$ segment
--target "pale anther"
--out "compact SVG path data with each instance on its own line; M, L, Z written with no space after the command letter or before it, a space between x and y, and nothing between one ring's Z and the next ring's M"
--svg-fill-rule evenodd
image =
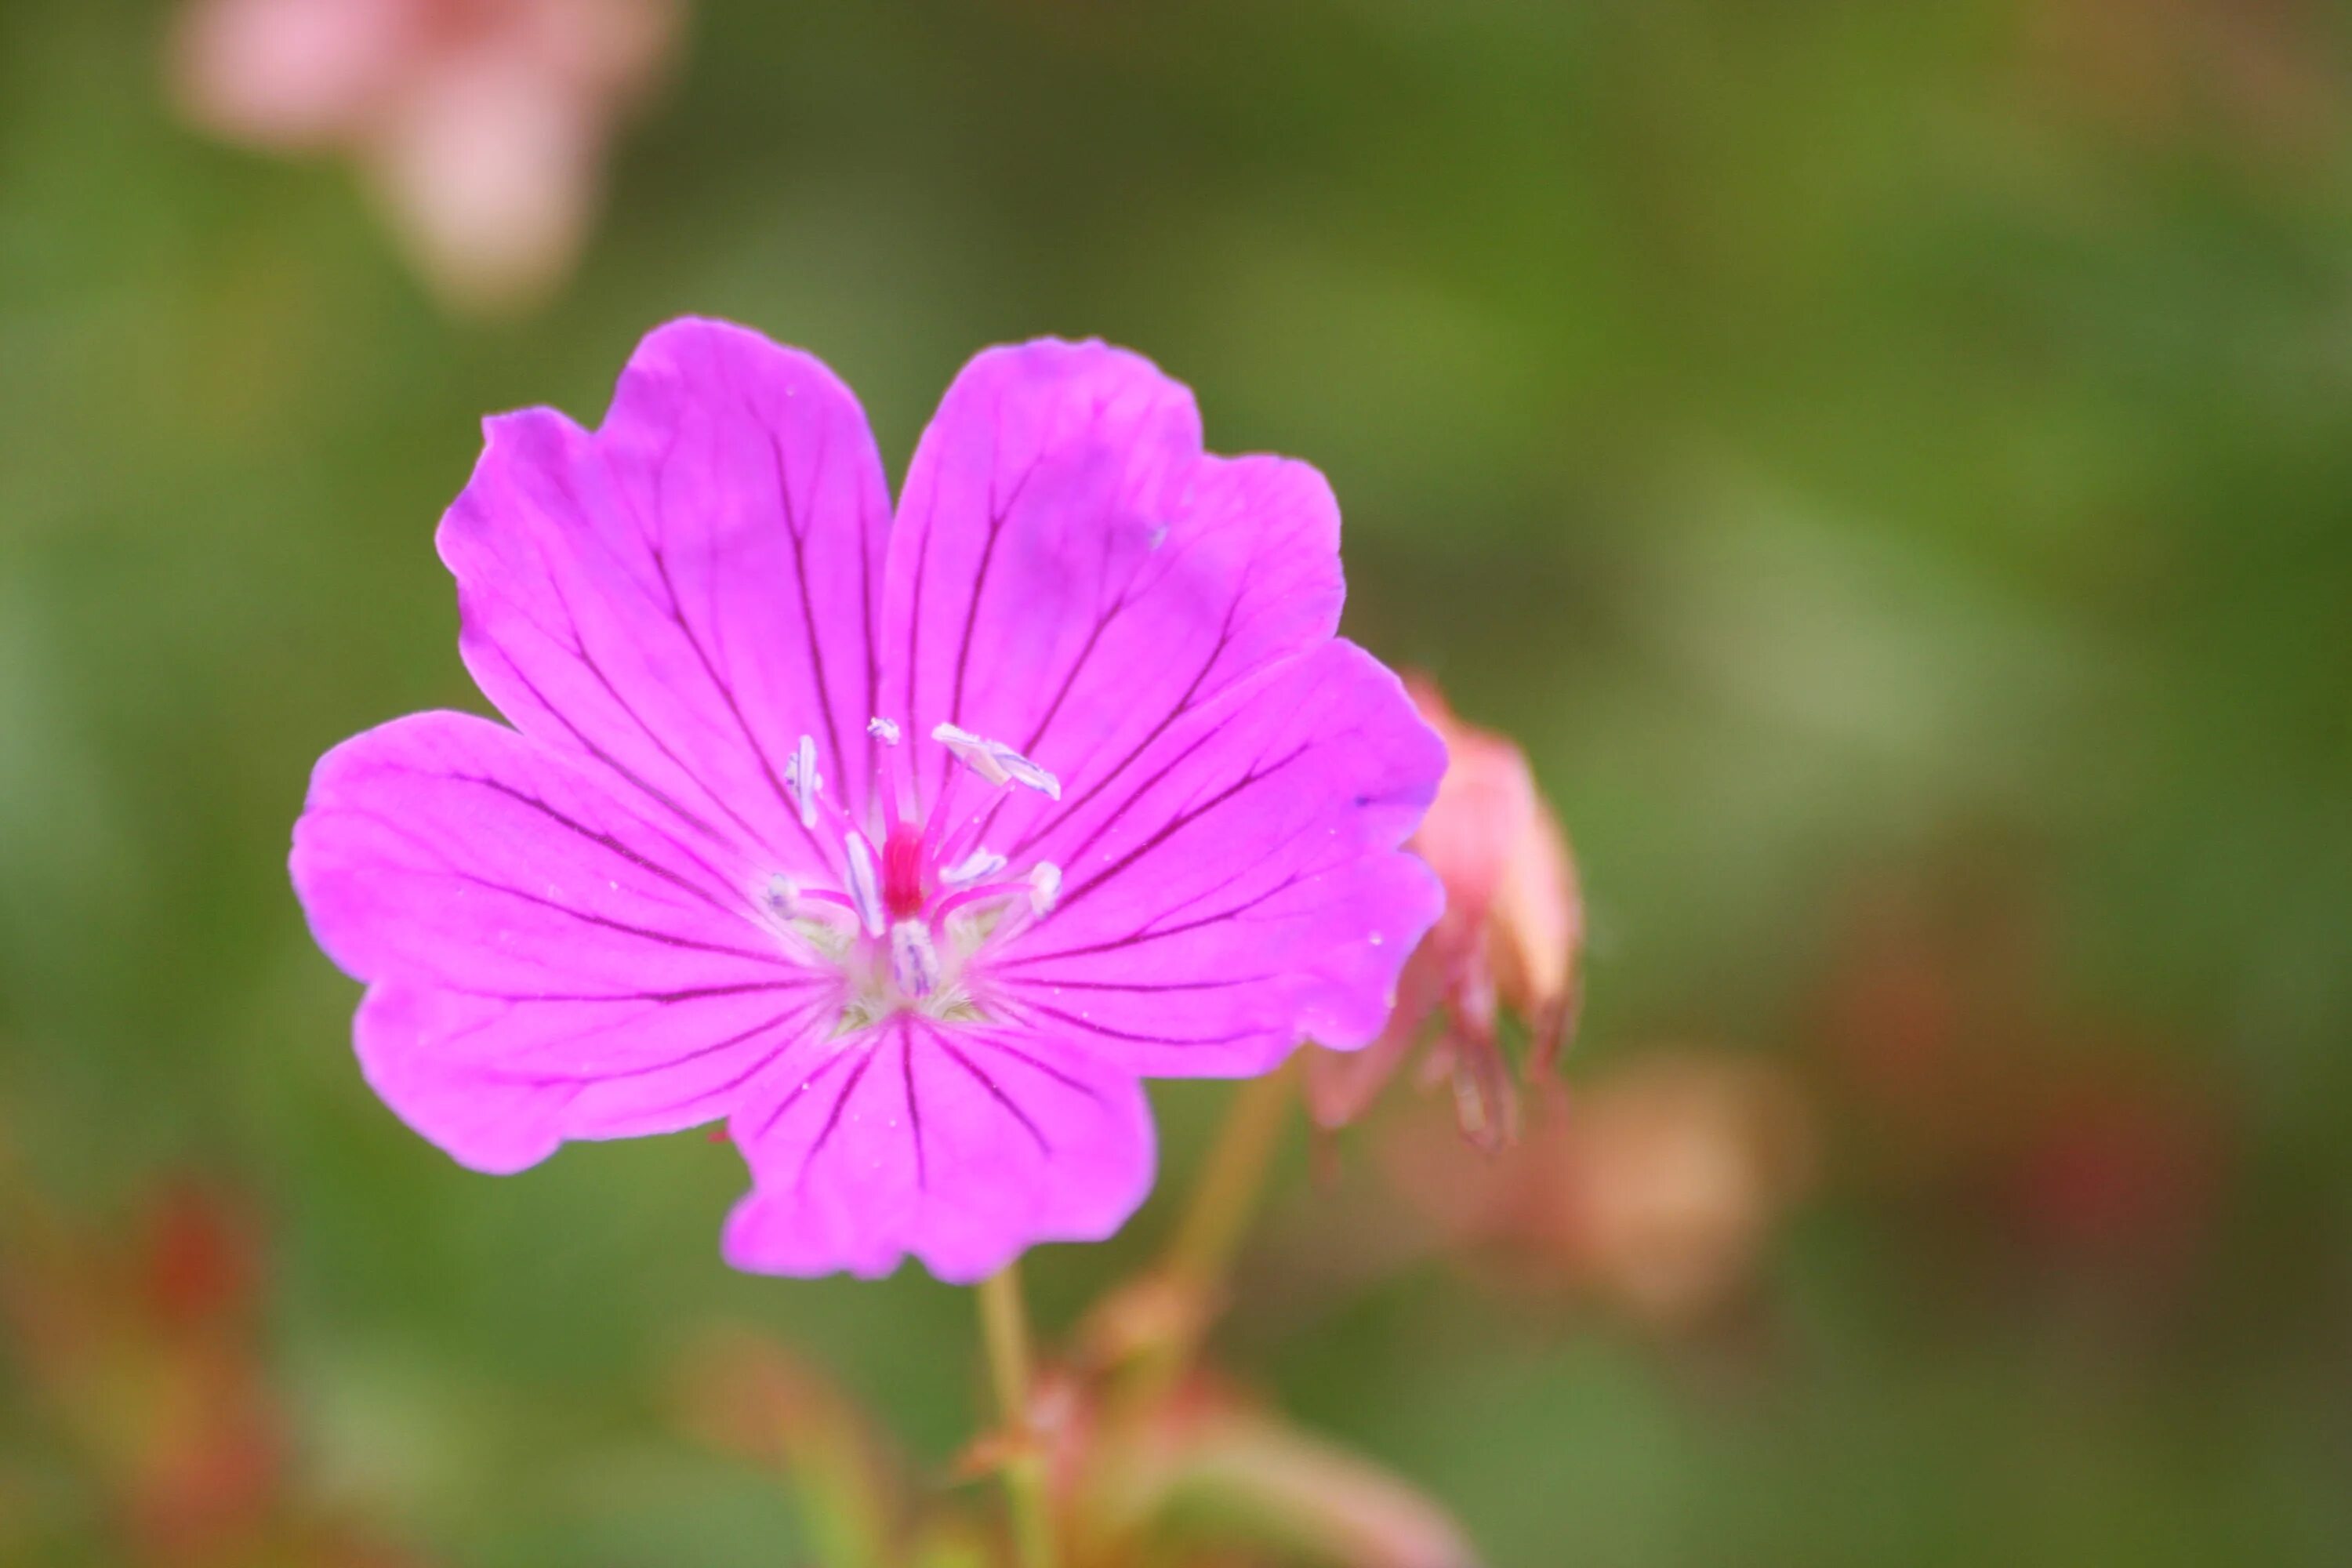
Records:
M884 906L872 850L864 836L853 830L845 836L848 890L866 931L872 936L881 936L885 928Z
M1049 912L1057 901L1062 883L1062 874L1059 868L1052 862L1039 862L1031 871L1028 879L1030 883L1029 901L1034 914L1042 917Z
M791 878L782 873L775 873L770 878L763 893L768 908L776 914L789 916L794 911L798 900L798 888Z
M1005 858L982 848L976 850L957 865L940 873L940 880L948 886L959 887L982 879L1003 869L1006 864Z
M937 725L931 734L990 784L999 785L1014 781L1039 791L1058 801L1061 787L1056 777L1004 743L969 732L950 722Z
M1045 795L1051 799L1058 801L1061 795L1061 787L1055 775L1009 749L992 742L992 749L1000 766L1014 780Z
M940 959L925 922L919 919L905 919L895 923L890 930L893 976L901 994L919 999L929 996L938 985L940 976Z
M989 744L982 738L950 723L943 722L934 728L932 738L946 745L954 755L970 766L990 784L1000 785L1009 782L1011 776L994 756Z
M869 734L879 739L888 745L897 746L902 738L900 728L896 722L879 716L869 718L867 729Z
M785 781L794 801L802 826L805 828L814 827L816 817L816 796L824 783L817 770L815 743L812 735L803 733L785 767Z

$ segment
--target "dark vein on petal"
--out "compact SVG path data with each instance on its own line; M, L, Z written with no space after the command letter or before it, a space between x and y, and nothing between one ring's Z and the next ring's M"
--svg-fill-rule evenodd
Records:
M473 784L489 789L541 814L569 830L730 916L741 912L709 889L634 849L610 834L587 826L531 793L509 785L491 776L453 773L444 775L455 781ZM698 857L688 857L725 887L727 879Z
M1237 884L1249 881L1265 870L1268 862L1263 858L1245 861L1225 875L1218 878L1182 898L1156 910L1144 921L1142 929L1151 929L1162 921L1171 920L1188 910L1220 898ZM1300 874L1295 868L1291 873L1294 878Z
M1075 867L1081 863L1086 854L1139 802L1192 757L1223 734L1230 719L1208 728L1134 789L1129 796L1095 824L1085 838L1060 856L1064 864Z
M656 549L652 558L670 604L668 617L677 628L736 723L783 815L799 829L811 848L822 859L824 855L811 828L801 822L798 811L764 747L742 710L730 682L721 676L683 613L662 551Z
M1024 967L1039 963L1121 950L1235 919L1300 883L1304 876L1294 874L1274 887L1234 907L1170 927L1153 930L1149 924L1123 936L1078 947L1032 954L1015 954L994 962L997 968Z
M780 1097L762 1120L759 1128L747 1142L753 1143L763 1142L780 1120L798 1104L798 1098L856 1053L845 1048L826 1058L809 1071L791 1091Z
M950 721L961 721L969 661L978 613L986 589L995 552L1005 524L1033 476L1045 457L1042 448L999 506L995 499L993 464L991 477L990 523L970 599L957 659L949 715Z
M798 972L802 967L775 953L767 953L684 937L607 917L449 866L446 874L489 891L512 897L579 921L675 949L698 951Z
M874 560L877 552L862 485L856 500L857 510L857 538L861 574L861 620L866 686L866 710L868 719L880 714L878 648L877 639ZM882 791L877 741L869 729L866 734L866 800L869 808ZM884 531L886 544L889 530Z
M928 570L928 556L937 513L940 480L934 473L927 500L926 512L918 540L910 603L907 654L907 712L900 717L910 726L919 725L919 689L921 672L919 658L919 639L923 620L921 608ZM920 789L921 769L918 763L908 769Z
M969 1075L1009 1114L1025 1129L1037 1144L1040 1152L1050 1157L1054 1152L1053 1143L1022 1107L1007 1094L993 1078L971 1061L943 1034L933 1035L934 1043Z
M1072 818L1139 759L1174 724L1190 712L1201 688L1222 658L1231 634L1233 618L1239 597L1227 612L1217 640L1209 656L1174 707L1113 768L1091 782L1056 815L1039 823L1009 852L1013 859L1021 857L1042 839Z
M1052 701L1021 748L1023 753L1034 756L1037 747L1066 702L1105 632L1129 601L1123 595L1099 615Z
M403 872L423 876L446 876L474 883L491 891L507 894L676 946L686 946L765 962L777 962L778 954L753 952L632 926L593 915L463 869L462 858L439 839L377 811L358 805L336 805L320 808L317 816L348 816L372 825L409 847L421 859L402 866ZM651 900L653 896L642 889L632 889L632 895ZM715 911L733 917L733 912L713 903ZM425 774L447 783L453 775ZM710 902L698 889L687 889ZM664 909L678 908L655 900Z
M927 1154L923 1135L921 1111L912 1064L911 1031L908 1023L902 1016L898 1031L901 1049L902 1080L908 1105L909 1123L916 1160L919 1190L928 1192L928 1175Z
M876 1054L870 1046L861 1057L841 1089L818 1135L804 1156L794 1184L796 1191L804 1180L809 1168L829 1142L838 1125L847 1100L855 1091L872 1062Z
M552 702L510 655L501 648L495 650L540 706L570 733L587 753L658 805L720 847L740 853L742 846L689 810L604 749ZM766 837L709 789L692 768L677 756L658 732L644 721L583 649L573 650L644 736L679 773L705 793L752 843L774 855ZM709 866L666 834L675 847L717 875Z
M1283 977L1273 973L1207 980L1168 982L1132 982L1061 979L1051 976L1024 976L1018 984L1025 991L1028 987L1148 994L1216 990L1262 984Z
M831 696L821 642L818 636L806 557L806 538L797 525L782 446L772 429L767 434L780 500L785 510L785 519L799 593L807 652L837 779L845 775L848 763ZM821 473L823 454L819 458Z
M1020 749L1024 754L1035 759L1039 743L1066 702L1107 628L1130 601L1123 595L1107 610L1100 613L1049 707ZM1008 793L991 804L981 822L977 837L982 842L993 828L997 818L1013 797Z
M588 651L579 620L563 588L561 575L536 538L530 542L541 567L541 574L562 615L570 633L569 647L558 647L588 669L622 713L684 777L710 795L695 771L675 754L656 728L647 722ZM732 847L726 837L622 763L585 733L546 693L506 648L493 642L491 647L537 702L591 754L713 841ZM755 843L764 844L763 836L729 808L723 800L710 797ZM524 619L551 642L558 641L553 634Z
M652 479L653 527L649 536L642 514L632 509L637 531L654 566L667 604L663 608L667 618L679 632L729 710L787 819L799 826L811 849L823 858L823 852L810 829L799 824L799 817L762 744L744 716L730 683L721 676L687 615L668 567L665 548L670 536L667 517L666 476L679 438L674 426ZM713 595L717 592L719 573L709 572ZM718 802L731 817L735 815L723 800ZM754 833L754 839L765 845L764 836ZM712 616L714 631L719 626L719 617ZM688 775L700 781L692 769L686 769ZM716 538L711 540L715 563Z
M766 847L766 837L703 784L697 772L677 756L656 728L645 720L588 649L580 620L537 529L524 533L522 541L538 559L542 576L570 632L568 653L590 672L618 709L679 773L700 788L754 843ZM711 826L629 769L587 735L537 684L512 654L494 641L488 645L537 703L593 756L689 826L723 846L729 841ZM587 447L603 460L610 490L618 497L641 543L646 545L668 585L657 546L649 540L644 516L614 469L613 458L594 437L588 438ZM560 493L571 509L588 518L593 514L574 487L569 468L559 468L553 476ZM660 484L677 441L674 429L654 477L656 509L661 508ZM523 614L523 622L555 642L554 635ZM673 588L671 619L684 628Z
M561 1084L614 1082L652 1076L728 1050L771 1030L779 1028L811 1011L806 1007L784 1010L726 1038L664 1060L603 1073L526 1074L491 1068L483 1070L497 1079L544 1087ZM776 1052L760 1059L753 1068L733 1082L700 1090L668 1104L646 1109L658 1112L735 1089L778 1057Z
M1264 1028L1248 1028L1213 1037L1173 1037L1124 1030L1069 1014L1062 1010L1033 1001L1025 1001L1024 1005L1029 1011L1053 1018L1073 1028L1130 1042L1185 1047L1225 1045L1239 1040L1255 1037L1266 1032Z
M1254 770L1204 802L1172 817L1134 849L1061 898L1059 907L1065 910L1119 875L1141 858L1156 850L1172 837L1251 787L1279 772L1314 748L1317 742L1309 740L1263 771Z
M798 980L752 983L686 988L670 992L643 992L605 994L558 993L516 993L487 991L452 985L436 986L451 994L488 1000L514 1003L609 1003L648 1002L661 1006L713 997L807 989L825 983L816 976Z
M735 1094L773 1066L788 1058L799 1041L792 1040L774 1049L757 1056L747 1068L725 1082L640 1112L659 1115L669 1114L700 1101L716 1100Z
M970 1037L974 1045L1011 1057L1044 1075L1100 1104L1103 1100L1100 1092L1093 1086L1034 1057L995 1035L974 1035Z

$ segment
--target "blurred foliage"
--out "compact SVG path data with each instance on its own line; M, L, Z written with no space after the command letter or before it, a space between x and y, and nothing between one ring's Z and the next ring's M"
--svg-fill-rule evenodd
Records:
M953 370L982 343L1040 332L1097 333L1142 348L1199 390L1213 446L1299 453L1328 472L1349 513L1352 632L1523 743L1578 845L1594 942L1571 1083L1666 1041L1770 1053L1822 1104L1818 1186L1741 1299L1696 1331L1503 1286L1438 1254L1352 1258L1385 1221L1337 1205L1292 1149L1275 1234L1337 1234L1328 1273L1276 1247L1245 1274L1227 1358L1307 1422L1430 1487L1499 1564L2340 1563L2352 1556L2352 16L2322 0L1787 0L882 1L851 7L706 0L669 97L617 151L604 224L569 290L527 321L456 323L404 271L348 170L273 163L205 142L171 121L159 76L165 9L128 0L14 0L0 11L0 1097L38 1184L94 1214L128 1212L165 1165L209 1170L257 1194L271 1249L267 1349L311 1487L457 1563L793 1562L791 1498L766 1474L716 1465L663 1415L663 1369L716 1316L783 1333L935 1468L979 1419L971 1302L910 1271L881 1286L734 1278L715 1257L736 1157L694 1138L580 1149L502 1183L458 1172L373 1101L342 1045L354 991L310 946L281 868L310 763L338 738L412 708L472 704L430 527L474 460L479 414L540 401L593 418L637 334L677 312L722 313L820 353L859 390L897 469ZM1143 1254L1228 1090L1184 1084L1160 1091L1170 1179L1129 1237L1038 1256L1028 1271L1049 1324ZM2112 1247L2064 1218L2117 1183L2187 1237ZM1925 1041L1992 1071L1888 1100L1871 1063ZM0 1470L47 1468L19 1371L0 1410ZM1958 1103L1978 1130L1937 1143L1902 1116ZM1361 1178L1371 1129L1327 1152ZM47 1505L10 1481L0 1525Z

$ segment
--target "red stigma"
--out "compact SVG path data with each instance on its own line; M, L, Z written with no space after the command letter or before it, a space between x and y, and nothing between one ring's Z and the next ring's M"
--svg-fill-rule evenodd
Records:
M886 837L882 855L882 892L887 913L894 921L919 913L925 902L921 836L908 824L893 821Z

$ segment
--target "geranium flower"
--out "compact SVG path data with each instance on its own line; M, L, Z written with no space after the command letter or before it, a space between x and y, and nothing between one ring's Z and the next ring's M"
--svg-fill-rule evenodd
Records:
M754 1179L725 1229L728 1259L752 1271L886 1273L909 1252L951 1282L984 1277L1033 1241L1108 1237L1149 1189L1154 1138L1139 1077L1257 1075L1307 1037L1345 1050L1380 1034L1401 965L1441 903L1427 868L1398 848L1433 796L1444 753L1391 671L1333 633L1343 595L1336 502L1315 469L1274 457L1207 457L1189 392L1128 352L1050 341L984 352L961 374L919 446L894 519L875 444L853 395L816 360L731 325L688 320L645 340L596 432L542 408L492 418L484 455L437 536L458 585L466 665L513 728L455 712L415 714L353 738L321 759L294 841L292 876L320 945L368 987L354 1029L364 1074L396 1113L465 1164L495 1173L533 1165L566 1139L657 1134L723 1118Z

